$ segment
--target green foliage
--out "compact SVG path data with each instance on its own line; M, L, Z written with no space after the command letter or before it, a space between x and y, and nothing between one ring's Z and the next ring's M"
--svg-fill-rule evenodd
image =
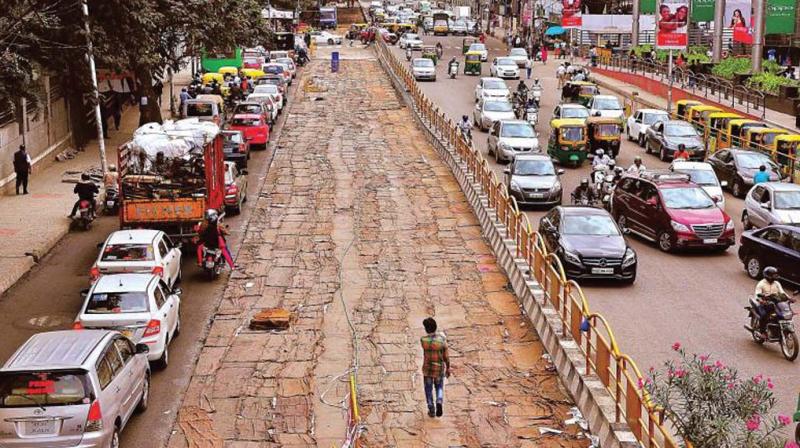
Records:
M708 48L704 46L690 46L687 52L677 52L673 53L673 57L677 57L678 54L684 54L688 64L711 62L707 55ZM637 46L631 48L637 57L644 57L650 53L653 49L653 46L649 44L646 44ZM667 62L669 53L668 50L656 50L656 59L661 62Z
M735 74L744 74L749 73L752 65L750 58L744 57L730 57L723 60L712 68L712 74L719 77L727 79L733 79Z
M762 70L767 73L776 74L780 73L784 68L779 64L775 61L769 60L763 60L762 65Z
M773 73L765 71L754 75L747 80L746 85L751 88L757 89L774 95L778 95L780 91L780 86L784 85L789 86L800 86L800 82L786 78L786 77L777 75Z

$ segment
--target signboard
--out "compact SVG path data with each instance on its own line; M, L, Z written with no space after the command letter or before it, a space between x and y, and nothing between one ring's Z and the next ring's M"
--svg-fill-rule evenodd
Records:
M709 22L714 20L715 0L692 0L691 9L691 18L693 22Z
M640 14L655 14L656 8L656 0L640 0L639 6L640 10Z
M672 49L683 50L687 47L688 41L689 0L659 0L658 9L656 16L656 46L660 49Z
M561 26L564 28L579 28L582 26L581 7L581 0L561 0L562 4L562 22Z
M766 23L766 34L794 34L796 21L795 10L795 5L797 0L767 0Z
M724 15L724 21L726 28L733 29L733 41L741 43L752 44L752 35L753 31L752 20L752 7L751 0L727 0Z

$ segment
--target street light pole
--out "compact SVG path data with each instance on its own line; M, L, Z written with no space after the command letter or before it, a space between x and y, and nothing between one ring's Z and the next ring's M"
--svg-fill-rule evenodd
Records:
M764 40L765 22L765 6L766 0L753 0L754 18L754 24L752 50L752 73L759 73L762 69L762 64Z
M640 7L640 0L633 0L632 5L632 26L631 45L634 47L639 45L639 29Z
M712 62L719 63L722 58L722 46L724 22L724 13L726 5L726 0L716 0L715 4L714 23L712 54Z
M668 100L667 108L667 112L670 113L672 112L672 100L673 78L673 51L674 50L670 49L668 59L668 76L669 80L667 96L667 102Z
M88 4L86 0L82 0L82 7L85 23L85 27L87 47L87 55L91 76L94 100L95 100L95 116L97 131L101 170L104 176L107 172L106 150L104 140L105 137L103 131L99 91L95 63L93 55L93 47L90 32Z

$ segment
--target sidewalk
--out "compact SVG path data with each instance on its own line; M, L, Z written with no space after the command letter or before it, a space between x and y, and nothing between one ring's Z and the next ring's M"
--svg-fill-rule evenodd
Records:
M29 182L29 195L0 195L0 207L3 211L0 218L0 296L35 265L37 261L49 252L69 231L71 221L67 217L77 197L73 193L74 184L62 182L62 177L66 171L75 171L80 172L92 167L100 167L98 140L91 140L75 158L61 162L54 162L44 169L35 171ZM108 163L116 164L118 146L126 142L138 126L139 114L138 109L134 106L126 108L119 131L115 130L109 123L109 137L105 142ZM165 87L162 99L162 114L165 118L169 117L169 90Z
M550 371L537 335L526 324L476 220L454 177L422 135L368 48L340 47L340 73L330 73L329 49L321 48L298 80L301 88L292 100L262 192L257 197L237 261L240 268L227 285L184 398L169 447L321 447L342 446L346 416L340 406L348 385L339 378L349 370L354 354L358 355L357 376L362 419L367 429L362 446L415 448L456 446L583 447L590 443L562 424L571 405L555 373ZM422 386L419 337L423 335L422 319L433 315L448 338L454 374L447 380L444 418L428 418ZM248 329L252 314L271 307L285 308L294 316L289 330L266 332ZM566 431L559 435L541 435L543 426ZM355 345L350 332L351 322L357 336Z

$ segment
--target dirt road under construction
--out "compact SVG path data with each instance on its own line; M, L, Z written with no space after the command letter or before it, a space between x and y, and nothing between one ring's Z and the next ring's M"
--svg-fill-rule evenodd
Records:
M301 85L275 148L275 155L260 195L253 198L253 210L237 261L239 268L227 285L192 377L170 441L169 447L340 447L346 430L346 414L341 404L348 391L347 372L355 366L366 447L584 447L589 444L576 425L564 426L572 404L551 369L534 332L528 327L506 282L457 183L418 129L369 50L343 47L339 73L331 73L329 60L315 59L298 81ZM419 345L423 317L434 316L448 338L454 374L446 382L444 418L428 418L421 378L422 352ZM292 313L291 327L282 331L249 330L250 317L263 308L284 308ZM564 431L553 435L542 428Z

